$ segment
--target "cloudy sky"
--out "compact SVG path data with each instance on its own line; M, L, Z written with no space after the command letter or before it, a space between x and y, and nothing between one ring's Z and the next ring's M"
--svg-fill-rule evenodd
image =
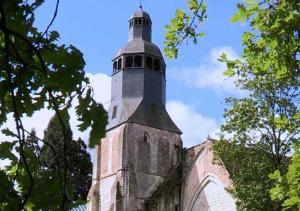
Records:
M205 140L208 135L214 137L222 122L222 114L225 107L224 98L230 96L237 96L241 93L236 90L232 79L225 78L222 74L225 68L225 64L219 63L217 59L224 51L231 58L238 57L242 50L240 43L241 35L246 28L238 24L230 24L230 18L236 10L236 0L223 1L217 0L208 0L208 19L201 27L207 36L200 39L197 45L190 44L187 46L183 44L177 60L166 60L167 66L167 109L175 122L183 132L182 138L185 147L189 147ZM110 98L110 87L112 68L111 60L116 51L127 42L128 30L128 20L132 13L138 9L139 0L102 0L87 0L83 1L63 0L60 4L57 18L52 28L60 32L60 43L73 44L83 52L86 63L85 69L95 90L97 101L102 102L107 109ZM165 30L164 26L169 22L175 12L176 8L187 8L186 0L168 0L158 1L142 0L144 10L150 14L153 23L152 28L153 42L162 49ZM40 137L43 137L43 131L47 126L49 120L54 112L43 110L38 112L31 118L24 118L25 124L29 130L34 127ZM55 1L49 1L38 11L36 26L41 30L45 28L51 19L55 5ZM75 138L79 136L86 140L88 139L88 133L79 133L76 127L76 118L73 111L71 111L71 124ZM6 127L13 127L11 115ZM0 133L0 140L5 139Z

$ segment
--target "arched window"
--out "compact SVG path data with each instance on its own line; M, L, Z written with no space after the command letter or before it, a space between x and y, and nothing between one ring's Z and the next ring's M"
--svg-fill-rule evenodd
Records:
M142 20L140 18L138 21L139 26L140 25L142 24Z
M134 25L137 25L137 20L135 18L134 23Z
M113 73L115 73L117 69L117 61L114 61L113 64Z
M157 59L155 59L154 62L154 70L160 70L160 61Z
M152 69L153 64L152 63L153 61L151 57L146 57L146 67Z
M133 67L133 57L131 56L127 56L125 60L125 68L132 67Z
M146 22L144 18L143 20L143 24L145 27L146 23L144 22Z
M122 59L121 57L118 61L118 69L119 71L122 67Z
M148 142L150 139L150 135L149 137L148 133L145 132L143 137L143 141L146 142Z
M142 65L142 57L140 56L135 56L134 59L134 67L141 67Z

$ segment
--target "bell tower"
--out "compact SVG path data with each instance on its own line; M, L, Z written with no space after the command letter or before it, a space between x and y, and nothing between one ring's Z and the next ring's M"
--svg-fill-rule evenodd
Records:
M112 80L111 103L108 113L108 124L106 128L106 135L96 148L93 175L93 182L89 194L88 210L99 211L109 211L113 210L120 211L165 210L179 210L180 192L180 186L174 183L179 182L182 144L180 136L181 132L171 119L165 108L166 88L166 80L165 75L166 65L160 50L151 40L151 32L152 22L149 14L140 9L129 18L129 33L128 42L117 51L112 61ZM171 190L165 188L172 184Z

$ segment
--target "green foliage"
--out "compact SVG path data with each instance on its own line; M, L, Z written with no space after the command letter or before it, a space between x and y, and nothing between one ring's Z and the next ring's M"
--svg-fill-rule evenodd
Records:
M165 43L164 41L165 46L164 50L165 54L168 58L177 58L179 48L183 41L192 40L196 45L198 37L203 37L205 33L197 31L197 27L202 24L207 17L206 13L207 9L206 5L203 0L199 1L195 0L188 0L188 13L180 9L176 9L175 17L171 20L169 25L166 25L166 29L167 31L165 35Z
M295 143L295 152L292 158L288 168L288 172L284 175L282 176L280 172L278 170L276 171L272 174L270 174L270 178L275 181L275 185L270 191L271 196L273 200L281 201L282 203L283 210L289 210L291 209L300 210L300 148Z
M53 18L46 30L42 31L34 27L36 9L43 4L44 0L10 0L8 1L0 1L0 15L1 19L0 30L0 127L7 119L7 115L12 113L15 123L15 128L8 128L1 132L17 141L0 142L0 159L9 161L7 167L1 171L0 182L6 188L7 194L1 192L1 199L0 210L21 210L25 209L32 210L69 210L74 202L71 195L72 187L67 177L69 169L66 152L69 141L65 118L62 110L68 110L74 100L80 101L76 110L80 123L81 130L91 128L90 146L95 145L104 134L107 116L102 106L93 99L93 92L88 79L85 75L84 68L85 63L82 54L75 46L59 44L59 32L51 31L51 26L56 17L59 4L57 0ZM38 155L38 147L42 142L47 145L43 140L36 137L28 131L22 120L26 116L31 116L34 112L44 108L50 109L56 112L61 131L63 143L63 158L62 171L41 171ZM33 137L26 138L26 134L31 134Z
M269 191L271 186L274 182L274 178L279 178L279 176L286 173L289 162L288 156L292 149L292 144L299 142L300 117L299 112L300 94L299 90L300 78L300 63L299 59L300 45L299 37L300 27L300 5L297 0L277 1L265 1L247 0L245 3L237 5L238 11L232 18L233 22L241 21L250 24L251 30L245 32L242 38L242 42L244 49L240 59L234 60L230 60L224 55L219 59L227 64L227 69L224 73L228 77L237 76L236 84L238 88L244 91L244 98L230 98L226 99L228 106L224 113L225 123L222 127L222 130L232 135L230 142L244 147L252 151L254 150L261 159L268 164L273 171L278 170L273 174L272 180L266 176L273 172L256 170L249 172L250 178L261 173L269 185L263 190ZM239 175L240 183L234 178L234 189L240 203L246 205L247 210L255 207L257 202L248 199L252 197L256 198L263 207L270 207L274 210L279 210L284 197L282 188L284 187L277 184L272 191L272 199L279 199L270 205L269 195L260 196L262 190L254 190L250 192L247 198L237 192L247 184L247 180L243 180L243 176ZM299 180L294 177L293 180L296 188L299 184ZM228 159L225 152L220 159L224 160ZM234 155L233 160L240 159ZM238 172L243 173L242 167ZM258 165L254 162L254 166Z
M223 139L219 140L221 141L216 141L213 145L214 155L215 153L216 158L220 158L228 171L233 182L234 187L227 190L237 199L237 206L239 210L247 210L252 211L261 210L270 211L276 208L271 199L269 192L272 183L269 180L268 175L274 171L274 167L269 161L269 156L261 151L256 149L255 147L246 147L242 144L236 143L231 143ZM218 159L215 160L218 162Z
M92 176L92 164L89 153L87 152L87 148L84 142L80 138L76 141L72 139L72 132L70 128L69 121L69 117L66 112L64 120L65 120L64 124L66 128L67 136L67 145L66 152L67 156L68 174L69 181L72 187L72 192L71 197L74 201L79 200L86 200L89 189L91 184ZM45 132L44 141L48 144L43 146L40 153L40 157L42 164L43 170L50 171L54 172L63 170L62 166L66 165L64 157L64 144L62 130L57 115L51 119ZM53 145L53 148L49 147Z

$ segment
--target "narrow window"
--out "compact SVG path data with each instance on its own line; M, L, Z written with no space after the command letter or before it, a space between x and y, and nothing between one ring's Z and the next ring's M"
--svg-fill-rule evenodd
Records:
M142 20L140 18L138 21L139 26L140 25L142 24Z
M179 211L179 206L177 205L175 205L175 211Z
M112 119L114 119L116 117L117 111L117 106L114 106L113 109L112 115Z
M113 73L115 73L117 69L117 61L114 61L113 64Z
M150 141L149 140L149 136L148 133L145 132L143 137L143 141L146 142Z
M157 59L155 59L154 62L154 70L160 70L160 61Z
M135 18L134 23L134 25L137 25L137 20Z
M145 20L144 18L143 20L143 25L145 26L146 25Z
M131 67L133 67L133 57L131 56L127 56L125 60L125 66L126 68Z
M122 59L121 57L118 61L118 69L119 71L122 67Z
M141 67L142 65L142 57L140 56L135 56L134 61L134 67Z
M153 61L151 57L146 57L146 67L150 68L151 70L152 68L152 63Z

